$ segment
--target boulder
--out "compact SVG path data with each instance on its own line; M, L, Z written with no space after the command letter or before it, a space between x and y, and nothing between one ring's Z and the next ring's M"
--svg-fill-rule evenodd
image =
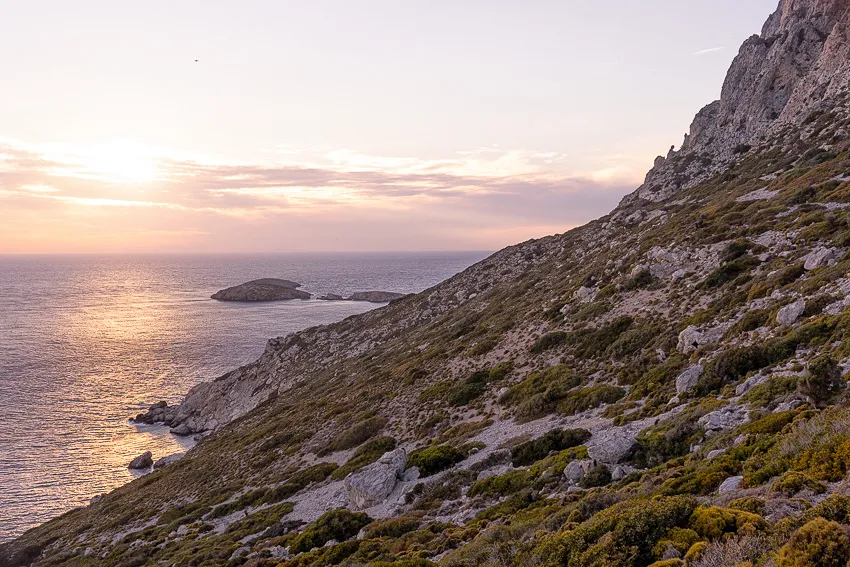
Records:
M135 458L129 463L128 468L135 470L141 470L150 468L153 464L152 454L149 450Z
M350 504L357 510L363 510L381 503L392 493L399 481L403 476L408 455L404 449L400 448L393 451L386 453L377 461L346 477L344 485Z
M718 450L713 450L708 453L706 457L709 460L713 459L725 453L725 449L716 449Z
M588 453L591 458L605 464L619 464L631 457L636 447L637 443L635 435L631 430L626 427L617 427L595 433L588 445Z
M575 292L574 297L582 303L588 303L593 302L598 292L598 288L581 287Z
M185 423L182 423L175 427L170 429L170 433L179 436L188 436L194 433L192 429Z
M747 407L730 404L718 410L709 413L703 416L698 420L697 425L702 428L708 433L718 431L728 430L739 426L749 421Z
M185 452L179 452L172 454L162 457L152 464L155 471L166 466L179 460L185 456Z
M638 471L634 467L623 464L612 467L611 472L611 477L614 482L622 480L632 473Z
M748 378L742 383L737 386L735 392L737 396L741 396L749 392L752 388L765 382L769 379L769 375L765 375L758 373Z
M730 326L729 324L724 324L713 327L702 329L691 325L679 333L678 340L677 349L681 352L686 354L695 350L702 346L714 344L718 343Z
M689 392L695 388L704 370L701 365L696 365L687 369L678 376L676 380L676 390L678 394L686 393Z
M733 476L728 478L722 482L718 489L718 494L724 494L728 493L733 492L742 488L743 480L743 476Z
M834 265L840 255L840 251L836 248L816 247L805 257L804 266L804 270L811 271L826 266Z
M590 459L584 459L582 460L573 460L564 468L563 476L566 481L571 484L576 484L581 481L594 465L593 461Z
M804 312L806 305L805 299L801 298L780 309L776 316L776 321L779 325L790 326L796 322Z

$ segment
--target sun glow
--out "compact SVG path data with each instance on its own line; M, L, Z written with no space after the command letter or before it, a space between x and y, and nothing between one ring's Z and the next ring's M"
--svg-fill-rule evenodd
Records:
M130 182L147 182L154 181L157 177L157 166L155 160L137 147L122 143L116 143L96 148L84 157L85 165L97 174L112 180Z

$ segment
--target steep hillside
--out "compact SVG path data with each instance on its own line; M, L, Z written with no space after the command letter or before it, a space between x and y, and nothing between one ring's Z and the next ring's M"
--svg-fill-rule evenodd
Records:
M850 15L845 1L783 0L759 37L746 41L732 67L721 100L700 112L682 149L658 160L646 183L609 215L567 233L509 247L430 290L341 322L270 341L260 360L192 390L178 408L157 408L142 419L164 420L182 433L199 432L203 440L183 458L32 531L0 549L1 566L101 566L516 565L625 565L631 566L844 565L850 560L850 409L846 385L850 350L850 113L848 56Z

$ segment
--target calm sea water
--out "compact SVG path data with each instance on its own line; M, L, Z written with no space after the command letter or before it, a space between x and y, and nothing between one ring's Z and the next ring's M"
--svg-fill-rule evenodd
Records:
M416 292L431 287L484 257L486 253L292 255L257 256L0 256L0 543L40 523L134 478L125 466L135 456L150 449L156 458L186 449L185 442L161 428L130 425L127 418L160 399L175 403L196 382L212 379L261 355L267 339L340 319L377 307L368 303L299 301L252 304L221 303L208 298L218 289L260 277L281 277L303 283L302 289L316 294L377 290Z

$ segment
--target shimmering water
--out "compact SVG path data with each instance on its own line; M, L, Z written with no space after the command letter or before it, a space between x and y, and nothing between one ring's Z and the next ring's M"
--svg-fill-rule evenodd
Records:
M184 442L160 428L132 426L126 419L160 398L175 403L194 383L214 378L261 355L267 339L316 325L333 322L377 306L366 303L303 301L245 304L221 303L208 298L215 290L259 277L281 277L301 282L304 290L320 294L374 290L417 292L436 284L484 257L485 253L438 253L430 254L352 254L244 256L0 256L0 542L132 479L126 463L148 449L156 458L185 449Z

